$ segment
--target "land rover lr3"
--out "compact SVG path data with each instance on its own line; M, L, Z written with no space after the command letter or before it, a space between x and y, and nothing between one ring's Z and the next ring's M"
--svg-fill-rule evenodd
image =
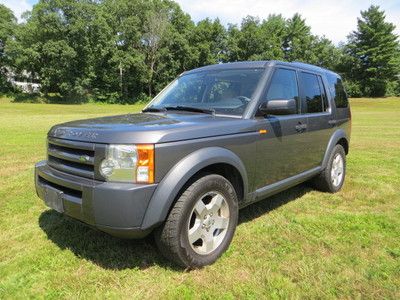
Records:
M127 238L139 238L153 232L161 253L180 266L194 268L212 264L230 245L238 220L238 209L305 181L311 181L319 190L334 193L340 190L344 181L351 126L351 116L348 101L340 76L328 70L302 63L287 63L276 61L256 61L212 65L185 72L170 84L139 113L69 122L52 127L48 134L48 158L35 165L35 182L37 194L50 208L118 237Z

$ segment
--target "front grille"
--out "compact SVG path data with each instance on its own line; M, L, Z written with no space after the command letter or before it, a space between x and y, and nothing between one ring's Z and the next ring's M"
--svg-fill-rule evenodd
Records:
M95 144L52 138L48 138L48 165L53 168L66 173L93 179L95 178L94 164L95 156Z

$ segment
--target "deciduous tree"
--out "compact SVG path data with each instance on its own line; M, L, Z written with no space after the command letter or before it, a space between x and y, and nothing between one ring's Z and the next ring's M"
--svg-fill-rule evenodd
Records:
M5 5L0 4L0 92L9 90L10 86L7 80L8 67L10 66L11 62L5 50L8 43L13 37L17 26L16 19L14 15L11 10L4 6Z

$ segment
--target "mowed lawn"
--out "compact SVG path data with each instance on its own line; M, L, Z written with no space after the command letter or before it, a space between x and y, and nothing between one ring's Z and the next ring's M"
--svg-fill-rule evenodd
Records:
M189 272L176 268L160 256L151 237L144 240L130 241L119 240L67 219L48 209L35 194L33 182L33 167L35 162L45 158L45 135L51 125L65 121L106 115L139 111L142 106L104 105L87 104L80 105L24 104L11 102L3 98L0 105L0 298L144 298L282 298L400 298L400 98L374 99L355 99L351 101L353 117L353 131L349 154L347 179L343 190L334 195L317 192L303 184L240 211L240 224L229 250L212 266Z

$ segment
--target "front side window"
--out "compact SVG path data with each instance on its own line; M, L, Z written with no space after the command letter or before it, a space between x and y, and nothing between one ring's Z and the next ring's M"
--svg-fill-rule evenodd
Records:
M312 74L303 72L299 73L300 80L303 90L303 96L306 108L306 113L318 113L324 111L323 96L320 88L319 81L317 75Z
M296 71L287 69L277 69L274 73L266 96L266 100L276 100L280 99L285 100L294 99L297 101L299 97L298 90L297 80L296 75Z
M221 114L241 116L252 99L257 86L265 69L263 68L248 68L244 69L201 71L194 73L181 76L169 85L165 90L155 97L149 107L154 108L160 108L181 106L192 107L200 109L209 109L214 110L216 114Z

